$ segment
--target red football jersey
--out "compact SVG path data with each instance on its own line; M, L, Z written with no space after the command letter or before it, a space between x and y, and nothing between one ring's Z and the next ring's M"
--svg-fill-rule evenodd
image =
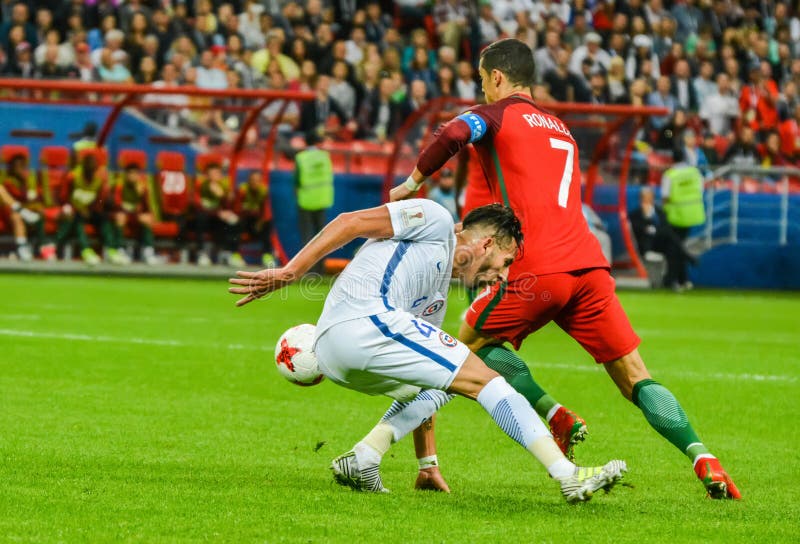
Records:
M437 168L442 156L454 153L469 142L474 144L484 175L488 181L495 201L505 203L513 209L523 224L524 241L523 256L511 267L510 280L526 273L539 275L608 266L597 240L591 233L582 212L580 173L577 145L568 128L557 117L540 109L527 95L513 95L495 103L477 106L452 120L439 131L437 138L421 155L418 167L423 174L429 175L431 169Z
M462 209L462 219L468 212L477 207L496 202L498 202L493 195L491 188L484 174L474 147L470 145L467 147L469 159L467 170L467 177L464 195L464 205Z
M189 184L186 175L180 171L162 171L159 175L159 186L161 198L162 212L168 215L180 215L186 213L189 203Z

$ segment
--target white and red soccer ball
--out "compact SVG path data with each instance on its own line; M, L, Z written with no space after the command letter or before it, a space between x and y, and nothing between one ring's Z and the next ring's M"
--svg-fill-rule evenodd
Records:
M297 385L304 386L311 386L320 383L324 377L319 368L316 357L312 349L316 327L311 324L302 324L291 328L285 331L278 341L275 348L275 360L278 371L287 380Z

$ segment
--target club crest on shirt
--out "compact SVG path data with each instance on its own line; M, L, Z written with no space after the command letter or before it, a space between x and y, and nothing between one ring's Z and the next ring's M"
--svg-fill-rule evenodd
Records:
M422 206L414 206L401 210L401 219L405 228L415 227L417 226L424 225L426 221L424 211Z
M437 312L442 308L444 304L444 300L439 299L435 301L429 305L423 310L422 315L426 317L431 315Z
M443 331L439 331L439 338L443 345L447 347L454 347L458 344L457 340L450 335Z

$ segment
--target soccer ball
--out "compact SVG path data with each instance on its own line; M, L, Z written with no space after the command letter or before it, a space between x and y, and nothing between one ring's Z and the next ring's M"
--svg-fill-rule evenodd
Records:
M316 357L312 349L316 326L309 324L302 324L291 328L284 332L278 341L275 348L275 360L278 371L287 380L299 386L311 386L320 383L324 377L319 368Z

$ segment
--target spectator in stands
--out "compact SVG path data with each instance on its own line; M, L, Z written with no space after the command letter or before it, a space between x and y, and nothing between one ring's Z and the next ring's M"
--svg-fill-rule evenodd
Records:
M108 184L106 168L99 164L98 153L94 149L84 152L77 165L66 177L62 185L62 193L60 201L65 203L62 207L59 220L59 227L56 236L56 244L61 252L70 237L74 233L80 246L82 259L89 265L99 264L100 259L90 245L84 225L91 224L100 236L104 249L103 255L110 259L116 260L110 223L105 210L105 205L108 200Z
M702 225L705 221L705 213L703 195L703 177L699 169L688 164L682 148L676 148L673 152L674 165L665 171L661 183L661 193L669 229L666 233L669 239L666 249L667 271L664 281L664 285L677 292L692 289L692 284L688 279L688 265L696 261L685 248L685 242L691 228Z
M68 72L66 68L59 65L59 49L58 45L48 44L46 47L45 55L43 60L36 69L35 76L38 79L45 79L56 80L63 79L67 77L74 77L77 75L74 69Z
M650 91L646 79L642 78L638 78L631 83L630 90L630 104L633 106L643 106L647 105L647 101Z
M429 57L429 53L424 47L419 47L414 50L414 55L408 70L406 71L405 76L407 82L411 83L412 81L419 80L424 82L429 95L436 94L436 73L431 67Z
M740 114L739 103L731 87L729 76L725 73L719 73L716 78L717 87L716 91L707 96L701 104L699 115L702 120L705 121L710 131L714 134L729 137L732 133L733 122L738 118Z
M607 71L610 65L611 58L608 52L601 48L602 39L598 33L591 32L586 35L586 44L576 48L572 54L570 62L570 70L576 73L581 73L581 66L585 59L590 59L592 62L592 69L599 68Z
M332 137L337 130L330 127L329 123L333 117L337 118L340 127L344 127L353 132L357 129L356 123L348 117L344 111L336 101L329 96L330 83L330 77L326 75L320 75L316 77L315 88L316 95L314 100L304 102L301 108L299 129L305 134L308 140L310 133L314 135L313 142L318 142Z
M606 105L611 103L611 99L609 93L606 76L602 70L596 70L591 73L589 81L589 88L588 103L596 105Z
M401 115L404 120L408 118L423 107L427 103L428 91L426 83L421 80L412 80L409 86L409 91L401 108ZM410 140L415 142L421 138L424 127L424 123L418 123L409 133Z
M122 179L114 189L112 200L112 229L113 234L112 251L116 250L117 256L112 259L120 264L129 264L131 259L124 249L124 231L126 227L138 231L142 260L149 265L161 264L162 260L155 254L154 245L154 238L152 228L154 220L150 204L150 198L146 173L136 164L130 163L125 165L122 174Z
M590 31L589 21L591 20L591 12L586 9L577 9L578 3L583 3L585 7L585 2L574 2L575 6L571 9L571 15L572 19L571 23L565 30L563 37L564 44L572 50L585 44L586 36Z
M755 167L760 161L759 154L755 142L755 137L753 128L749 124L744 124L739 130L737 139L729 148L722 160L722 164L731 164L735 166L748 167Z
M283 54L282 49L284 41L282 32L277 29L273 29L266 37L266 47L254 53L251 58L251 67L257 73L264 75L271 59L276 59L288 81L298 80L300 73L299 67L291 57Z
M683 141L683 135L687 128L687 123L688 119L686 111L681 109L676 109L674 113L670 117L668 122L657 133L655 144L655 148L664 151L670 152L677 148L681 148Z
M630 212L629 218L639 254L646 263L663 262L665 254L674 253L674 248L667 247L672 239L669 235L669 226L663 209L655 203L654 192L648 187L641 187L639 194L639 207Z
M333 205L334 197L334 184L333 167L329 152L315 147L319 140L314 132L307 134L306 141L307 147L295 156L295 171L300 234L303 244L307 243L324 227L326 220L326 211ZM309 272L322 273L322 262L312 268Z
M428 191L428 198L444 207L451 215L455 222L461 221L457 212L455 186L455 176L453 170L447 167L445 167L440 170L438 179L435 185Z
M681 58L675 64L670 87L672 93L676 100L678 107L691 112L696 112L698 109L698 102L691 74L690 66L687 60Z
M10 46L16 45L8 39L12 28L17 26L21 27L22 34L21 39L34 46L38 44L36 27L30 23L29 16L29 9L26 2L20 1L12 6L10 19L4 21L0 26L0 44L6 51L10 50Z
M34 251L37 247L42 259L49 260L55 259L55 247L47 238L44 228L44 201L42 197L41 188L34 173L29 171L28 160L25 154L20 153L9 156L5 171L0 176L0 187L10 196L0 200L0 204L4 204L11 209L0 208L0 217L5 216L6 221L11 224L18 258L23 261L30 261L33 257Z
M448 97L450 98L457 97L455 86L455 73L453 69L450 65L444 64L439 67L437 75L436 87L438 90L438 97Z
M697 35L703 21L703 15L700 9L696 5L696 0L685 0L680 3L675 3L671 10L671 14L674 18L677 24L676 39L681 42L685 42L692 36Z
M793 107L792 115L780 123L779 130L781 141L781 150L784 155L792 161L796 163L800 158L800 102Z
M760 157L760 165L764 168L793 166L792 162L788 157L784 155L781 149L781 139L778 131L771 131L766 134L764 143L758 146ZM774 182L778 181L783 177L780 175L769 175L765 178Z
M474 70L470 62L463 60L458 62L457 71L458 78L455 83L456 93L459 97L466 100L475 101L481 93L480 89L474 78Z
M718 90L718 86L714 80L714 66L712 62L706 60L701 62L698 75L693 79L692 84L694 91L698 110L702 111L703 107L708 97L714 95Z
M349 38L345 43L345 60L352 66L357 66L363 61L368 43L366 37L366 33L363 26L356 26L351 29Z
M197 74L196 87L204 89L226 89L228 85L227 77L225 71L221 69L215 62L214 56L211 50L204 50L200 56L200 63L197 69Z
M712 171L722 164L718 152L716 138L714 134L711 131L707 130L703 132L702 144L701 147L709 165L709 167Z
M377 88L366 98L359 114L359 126L358 137L365 139L382 142L392 138L399 127L402 119L400 105L392 97L395 91L395 84L388 73L383 72L380 77Z
M156 60L159 66L163 66L166 61L166 57L170 46L177 35L176 26L174 22L163 8L156 8L153 12L151 35L155 36L158 41L158 50Z
M151 84L155 83L158 77L158 71L156 63L153 57L146 56L142 58L134 80L138 84Z
M497 40L504 34L494 13L493 8L492 0L479 0L479 9L477 22L478 48L481 49Z
M622 57L617 56L612 58L607 78L607 89L609 102L613 104L626 104L630 103L629 90L630 84L625 75L625 62Z
M13 58L9 54L9 59L1 72L6 76L29 79L34 77L35 73L35 66L32 60L31 46L28 42L24 41L17 44L15 48Z
M433 20L440 43L447 45L455 49L460 47L462 37L466 26L469 13L466 3L462 0L434 0L432 10Z
M239 235L239 216L233 211L234 195L230 180L223 175L222 165L215 161L206 165L205 171L198 174L195 192L195 224L196 240L200 248L197 259L197 264L201 266L209 266L212 262L212 256L215 246L218 250L217 263L235 266L241 266L241 262L230 262L237 250Z
M392 18L387 14L382 13L380 3L376 0L372 0L367 3L366 10L366 19L364 26L367 41L374 43L379 43L383 42L386 34L393 26ZM396 1L401 15L406 21L411 17L407 14L413 10L415 13L414 17L419 16L420 22L425 13L425 8L426 2L419 0Z
M656 89L648 97L648 106L665 107L668 111L667 115L660 116L651 116L650 123L653 128L660 131L669 123L672 115L678 107L677 100L671 91L671 81L669 76L664 75L658 78Z
M355 115L356 103L356 92L354 88L347 80L348 72L348 65L343 61L336 61L333 66L329 93L332 99L337 102L344 112L348 119L352 119Z
M765 78L760 63L751 63L749 70L749 83L740 91L739 104L743 121L748 124L754 130L763 133L777 128L778 123L777 102L779 94L776 83L771 79Z
M705 177L709 177L711 173L709 162L702 147L698 143L697 134L692 130L686 130L683 134L682 150L683 152L684 162L693 167L697 168Z
M96 81L99 77L96 73L94 65L92 64L89 45L83 42L76 45L76 67L78 71L78 78L84 82Z
M657 80L660 76L659 62L656 54L653 50L653 44L652 40L648 35L640 34L633 37L632 46L626 60L626 77L631 81L639 77L644 76ZM649 69L645 73L645 68Z
M101 82L108 83L128 83L132 82L132 76L125 64L126 55L124 51L120 50L114 51L104 48L101 53L100 60L100 64L97 68L97 73Z
M562 46L560 33L550 30L545 33L545 41L543 46L534 52L534 58L537 74L537 81L544 82L547 80L547 74L557 72L560 74L562 79L569 74L569 51ZM566 65L564 62L564 56L566 53L567 59Z
M240 231L249 235L251 240L260 244L262 253L261 264L265 267L275 267L275 259L272 253L272 213L269 196L268 188L260 171L255 170L249 173L247 181L238 188L236 201L234 209L241 221ZM232 258L234 262L239 261L244 262L237 252Z

